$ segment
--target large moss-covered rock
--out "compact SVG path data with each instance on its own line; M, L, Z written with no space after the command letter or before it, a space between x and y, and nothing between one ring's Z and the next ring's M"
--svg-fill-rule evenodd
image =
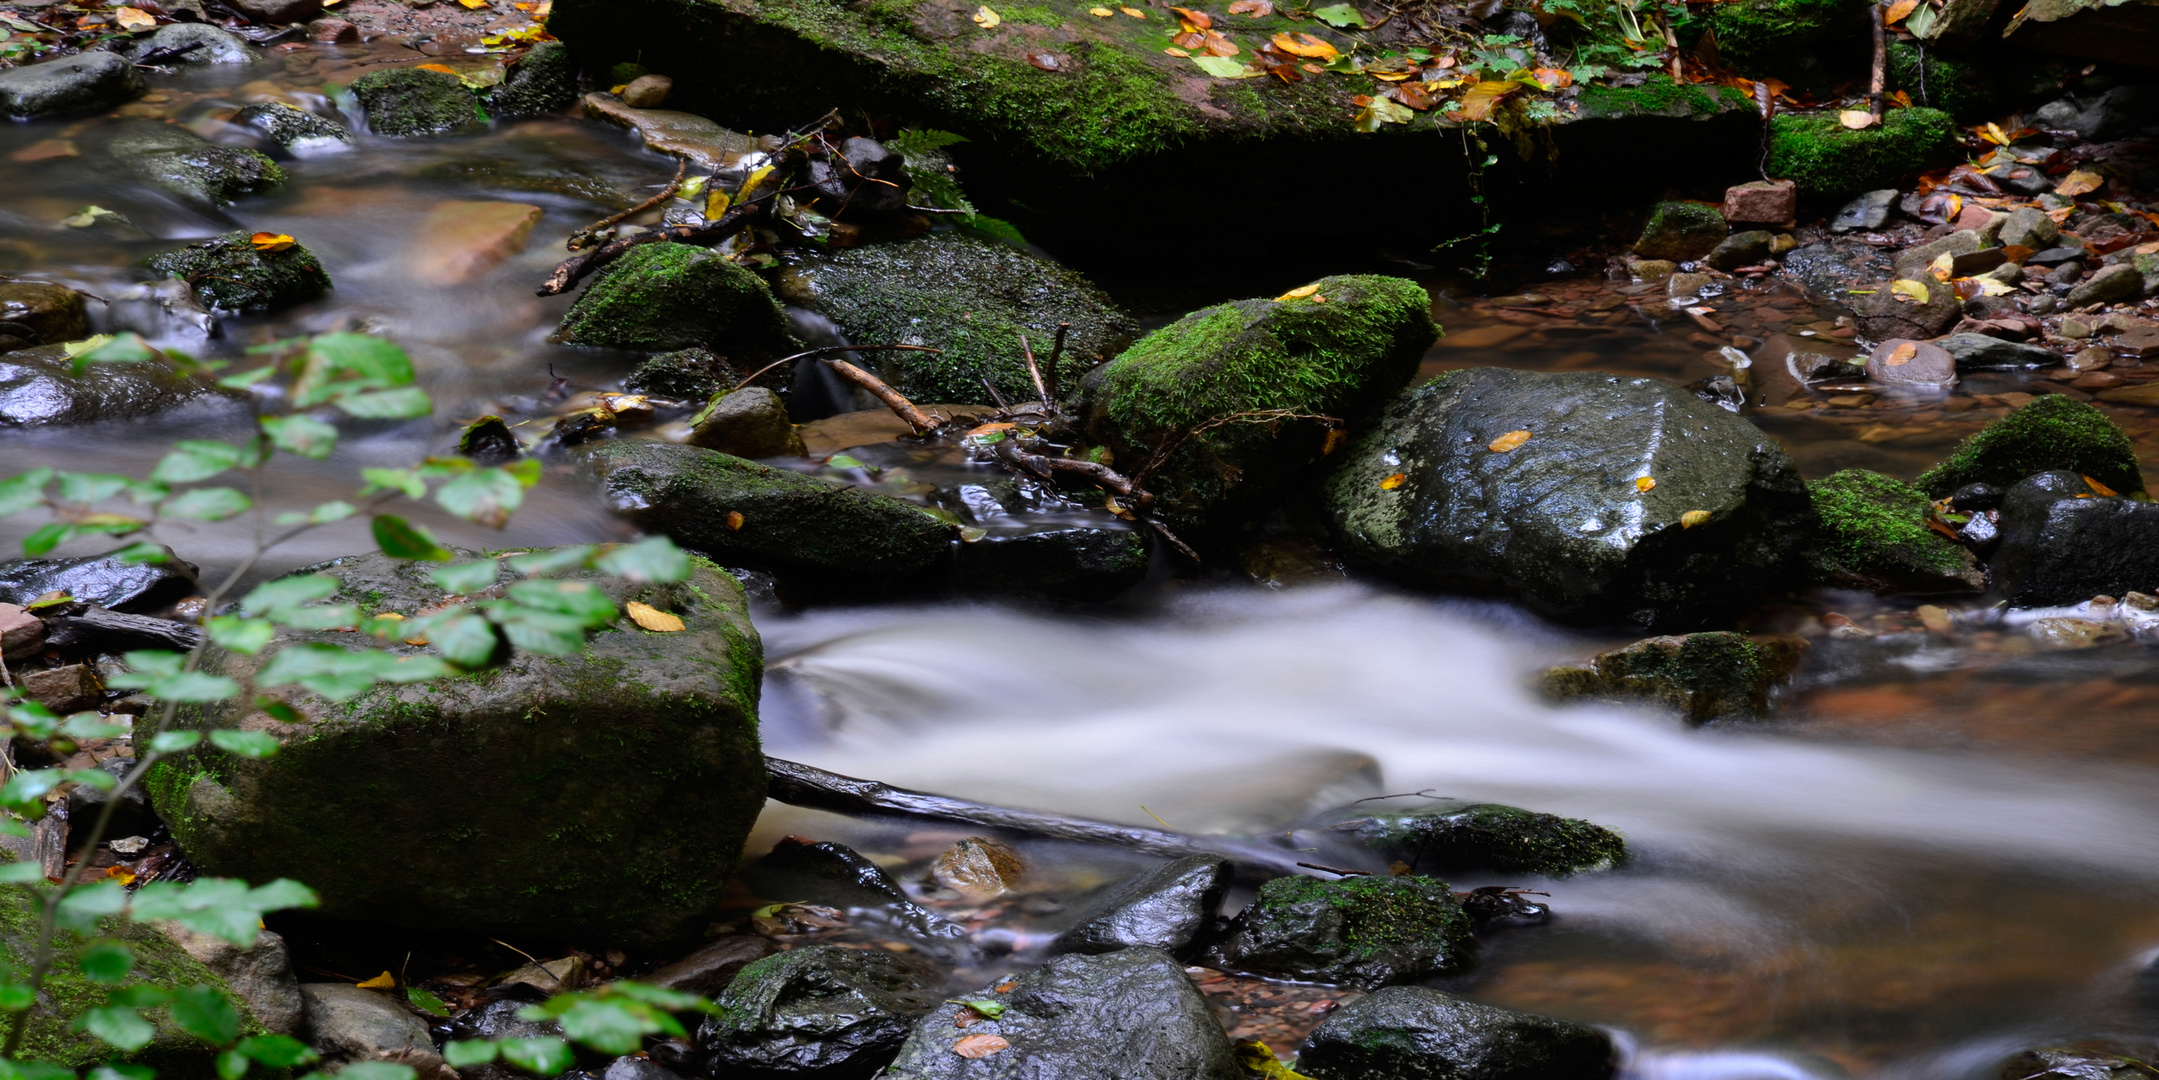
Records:
M243 412L246 396L217 387L213 382L182 371L161 358L132 363L97 363L85 365L79 373L61 344L13 351L0 356L0 428L92 423L186 412Z
M683 618L685 631L654 634L624 619L593 636L585 653L564 658L521 653L502 666L418 684L382 686L339 704L288 687L279 691L304 717L289 725L252 710L239 718L191 710L179 723L198 728L229 721L282 736L285 749L263 760L199 749L164 760L147 782L154 804L194 863L206 873L260 880L284 876L306 881L322 894L325 915L405 925L653 944L696 934L717 904L766 793L756 714L763 656L738 582L706 563L689 579L667 586L594 578L618 605L633 598ZM409 616L445 598L420 565L367 554L318 567L343 582L336 600ZM354 634L285 632L257 657L212 652L205 669L244 680L288 648L303 642L352 647ZM458 795L456 814L444 813L443 798ZM397 655L426 648L392 644Z
M2097 408L2062 395L2047 395L2036 399L1967 438L1947 459L1918 478L1917 486L1934 498L1946 497L1965 484L1982 482L2005 488L2028 476L2048 470L2067 470L2089 477L2124 495L2145 489L2133 444L2126 433Z
M1594 373L1543 373L1487 368L1453 372L1394 399L1377 425L1353 443L1325 484L1325 504L1347 554L1415 581L1442 587L1511 594L1552 615L1576 620L1690 626L1719 617L1796 578L1799 551L1814 523L1803 481L1776 443L1739 417L1659 380Z
M1294 980L1323 982L1368 990L1392 984L1415 982L1466 965L1472 923L1444 881L1425 876L1359 876L1331 882L1308 877L1279 877L1262 885L1256 899L1235 917L1225 938L1214 947L1211 956L1227 969Z
M593 445L585 455L616 511L646 529L663 534L726 565L781 572L834 581L924 587L941 580L959 530L921 506L890 496L698 448L657 442L624 440Z
M1692 722L1763 719L1769 715L1771 692L1790 679L1807 647L1804 639L1788 636L1751 637L1734 632L1716 631L1649 638L1599 655L1586 664L1554 667L1544 675L1543 690L1557 700L1610 700L1653 703L1675 709Z
M1001 983L961 997L993 1001L1002 1006L996 1019L985 1019L965 1005L950 1002L921 1018L884 1076L888 1080L990 1080L994 1078L1057 1078L1061 1080L1238 1080L1242 1075L1223 1030L1180 964L1165 953L1149 948L1129 948L1101 955L1068 954L1054 958L1041 967ZM986 1055L965 1056L953 1050L960 1038L992 1035L1007 1045ZM963 1017L974 1021L962 1030L954 1022Z
M1104 293L1080 275L1024 251L955 234L935 234L907 242L866 246L809 259L782 272L774 281L780 297L826 316L854 343L927 345L942 350L939 354L899 351L862 354L882 378L914 401L973 401L983 397L982 380L988 379L1008 401L1034 400L1036 394L1019 338L1024 334L1039 363L1046 365L1059 323L1071 323L1060 367L1068 390L1084 372L1131 344L1137 324Z
M1814 579L1835 586L1875 591L1946 592L1984 589L1985 579L1971 550L1927 526L1929 500L1925 491L1866 469L1846 469L1807 485L1820 523L1806 554Z
M481 123L486 119L475 96L453 73L415 68L375 70L355 80L349 88L363 110L370 131L380 136L409 137L448 133Z
M1239 301L1203 309L1147 336L1086 378L1083 413L1089 438L1108 446L1121 467L1136 469L1162 450L1171 453L1150 479L1159 517L1190 540L1223 534L1271 509L1304 478L1322 449L1328 425L1314 416L1353 424L1406 384L1437 332L1424 288L1402 279L1372 275L1324 278L1303 296Z
M1717 55L1740 70L1752 73L1790 72L1780 65L1790 63L1806 46L1866 32L1868 0L1735 0L1710 11L1708 21L1716 36Z
M331 279L313 253L298 243L282 252L256 249L246 232L233 232L149 257L144 264L152 271L185 282L205 307L233 311L277 311L318 298L332 287Z
M1610 1036L1596 1029L1551 1018L1473 1002L1429 987L1388 987L1350 1003L1330 1015L1301 1046L1296 1069L1314 1080L1602 1080L1613 1071L1616 1055Z
M64 343L88 338L90 331L85 295L64 285L39 281L0 281L0 323L12 324L0 330L0 353L27 346Z
M794 343L784 315L762 279L719 254L703 247L666 242L636 246L592 279L564 319L556 337L564 343L662 351L705 345L737 364L754 369L764 361L793 351Z
M746 965L717 1000L724 1012L703 1022L696 1039L720 1075L822 1078L837 1080L870 1076L894 1058L916 1020L938 1003L934 974L919 961L881 950L815 945L770 956Z
M2159 504L2099 494L2079 475L2066 471L2047 471L2030 476L2010 487L2001 500L2000 543L1989 564L1997 589L2010 606L2022 608L2075 604L2099 595L2117 596L2159 588Z
M1773 117L1768 173L1797 183L1803 197L1838 198L1886 187L1900 187L1922 172L1957 158L1957 126L1948 114L1928 107L1889 110L1881 124L1860 131L1844 127L1835 113L1784 113Z
M537 44L506 71L502 81L486 92L487 109L498 119L513 119L562 112L576 101L578 88L578 72L566 46L553 41Z
M1621 835L1592 823L1500 804L1444 800L1408 810L1383 810L1341 815L1326 826L1327 834L1424 870L1477 870L1555 875L1611 867L1626 858L1627 848Z
M106 144L108 153L124 167L149 182L156 183L203 203L224 207L246 196L268 193L285 183L286 172L268 157L257 151L211 143L180 126L140 121L128 124Z

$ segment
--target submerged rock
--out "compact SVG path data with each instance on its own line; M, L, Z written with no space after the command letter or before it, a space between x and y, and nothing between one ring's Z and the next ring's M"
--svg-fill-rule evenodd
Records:
M932 973L920 962L879 949L855 949L828 945L803 947L750 963L717 999L724 1013L703 1021L696 1038L720 1075L856 1080L870 1076L893 1059L917 1019L937 1005Z
M1293 980L1324 982L1366 990L1399 983L1415 982L1466 966L1471 923L1445 882L1426 876L1359 876L1331 882L1308 877L1280 877L1262 884L1256 899L1234 918L1224 939L1214 946L1209 956L1225 969Z
M63 345L51 345L0 353L0 428L92 423L172 413L185 408L244 411L245 395L218 387L209 380L181 371L163 358L127 363L92 363L77 372Z
M717 398L693 429L687 441L692 445L744 458L801 457L807 454L802 438L790 421L784 402L772 390L752 385Z
M284 184L286 171L258 151L212 143L177 125L143 122L130 124L107 143L107 152L137 176L209 205L226 206L248 196L268 193Z
M2149 1080L2159 1072L2145 1061L2089 1047L2075 1046L2053 1046L2022 1051L2004 1062L1997 1074L1998 1080Z
M701 345L719 350L735 363L753 368L796 349L785 317L763 280L715 251L691 245L663 242L637 246L593 277L564 318L556 338L566 343L646 350L680 349Z
M1727 239L1728 226L1721 213L1715 208L1696 203L1669 201L1657 204L1632 249L1644 259L1667 260L1676 263L1695 261L1708 255Z
M1041 596L1080 601L1108 599L1145 579L1149 563L1148 533L1114 523L1042 528L1019 531L994 530L959 547L953 583L960 591L1007 596Z
M1918 478L1915 484L1933 498L1942 498L1969 483L1982 482L2005 488L2032 474L2059 468L2090 477L2123 494L2145 490L2134 446L2128 436L2099 409L2064 396L2051 394L2037 398L1966 439L1946 460Z
M237 125L252 127L263 132L275 143L290 152L303 154L313 150L344 146L352 143L352 136L342 125L323 117L283 102L269 102L248 105L233 115L232 122Z
M862 354L864 363L901 393L916 401L957 402L981 400L985 378L1009 401L1031 401L1037 397L1019 340L1023 333L1045 373L1059 323L1072 323L1061 363L1063 389L1072 389L1081 374L1124 349L1136 335L1136 323L1096 286L1077 273L1024 251L955 234L935 234L904 242L858 247L810 259L780 272L774 288L783 299L826 316L850 341L861 344L914 344L939 348L940 354L899 351Z
M1296 1069L1314 1080L1602 1080L1614 1070L1616 1053L1610 1037L1596 1029L1538 1015L1472 1002L1430 987L1397 986L1380 989L1333 1012L1307 1039L1299 1051Z
M537 44L507 70L502 81L487 91L485 99L489 111L498 119L514 119L562 112L578 99L578 73L567 47L558 42L549 41Z
M1797 181L1802 197L1840 198L1874 189L1900 187L1913 177L1957 156L1957 129L1953 118L1935 109L1918 107L1889 110L1880 124L1860 131L1843 127L1834 113L1780 113L1771 120L1771 149L1767 168L1771 175ZM1748 0L1752 2L1778 3L1790 0Z
M257 61L260 57L244 38L220 27L206 23L171 23L158 27L152 34L124 41L118 50L135 63L162 66L199 66L245 64Z
M744 875L764 895L786 895L854 910L871 911L919 937L946 938L964 936L963 930L915 903L881 868L842 844L807 841L797 836L784 836L764 858L745 870Z
M1419 870L1480 870L1555 876L1613 866L1626 858L1626 843L1619 834L1589 822L1499 804L1444 800L1411 810L1383 810L1342 816L1325 826L1326 832Z
M723 992L742 968L777 951L777 947L770 939L754 934L729 934L707 943L688 955L638 977L641 982L704 997L714 997Z
M183 729L228 722L294 736L274 758L252 759L201 749L160 761L147 781L154 803L202 872L257 881L284 876L309 880L324 896L324 915L413 926L486 928L492 933L599 935L600 939L655 945L696 933L717 903L766 792L754 712L762 651L737 582L703 563L688 582L638 586L613 577L591 579L618 604L634 598L684 618L685 632L648 634L623 621L594 635L585 651L571 658L520 654L499 667L413 685L384 685L337 704L289 688L279 692L306 717L300 732L258 712L234 718L212 708L182 712ZM426 567L367 554L320 566L343 583L336 600L409 616L443 599ZM244 679L297 643L349 645L350 634L285 632L254 658L213 651L205 669ZM446 822L438 800L448 790L486 790Z
M53 282L6 280L0 282L0 353L28 346L59 344L88 338L90 329L84 294Z
M416 68L403 68L374 71L355 80L349 88L365 113L370 132L390 137L416 137L450 132L481 123L485 118L473 93L453 74Z
M1925 491L1866 469L1846 469L1809 483L1808 490L1818 517L1817 531L1805 554L1812 574L1818 582L1844 588L1858 588L1876 592L1959 592L1983 590L1986 580L1970 550L1928 526L1929 500Z
M343 983L308 983L299 988L305 1004L307 1042L330 1063L370 1062L391 1060L409 1064L427 1076L443 1065L428 1031L428 1024L386 993Z
M1148 336L1085 378L1083 414L1089 437L1110 447L1116 462L1130 470L1175 445L1147 485L1158 497L1156 516L1189 541L1223 535L1278 506L1287 493L1297 490L1326 444L1327 424L1314 416L1354 423L1405 385L1436 334L1425 289L1404 279L1364 275L1326 278L1283 298L1243 300L1197 311Z
M151 271L185 282L205 307L230 311L278 311L319 298L332 287L329 276L311 251L299 244L282 251L261 251L251 243L247 232L235 232L149 257L144 263Z
M747 372L705 348L690 348L652 356L638 365L623 381L624 392L684 402L703 402L734 387Z
M1228 861L1201 855L1176 860L1121 882L1096 898L1052 947L1054 952L1103 953L1134 947L1156 948L1174 956L1183 954L1216 917L1232 877Z
M2159 593L2159 504L2099 494L2078 474L2066 471L2049 471L2030 476L2010 487L2001 502L2000 541L1990 563L1996 586L2012 607L2039 607L2079 603L2098 595L2121 596L2129 592Z
M1777 444L1740 417L1658 380L1591 373L1542 373L1489 368L1451 372L1394 399L1379 422L1353 443L1324 485L1323 497L1346 554L1424 584L1512 594L1557 617L1651 626L1692 626L1726 614L1796 578L1799 550L1814 522L1803 481Z
M147 92L147 84L132 63L116 53L93 51L38 62L0 72L0 114L26 119L40 119L105 109L133 100Z
M1547 672L1543 686L1548 695L1560 700L1597 699L1652 702L1676 709L1691 722L1764 719L1770 715L1770 692L1789 680L1807 647L1804 639L1782 635L1750 636L1733 632L1713 631L1685 635L1653 637L1599 655L1586 665L1556 667Z
M1952 355L1958 371L2048 367L2060 364L2062 356L2042 346L2005 340L2001 338L1975 333L1956 333L1934 343Z
M1133 948L1100 955L1067 954L1010 980L1010 990L987 988L966 997L993 1001L1002 1007L997 1018L985 1018L967 1006L946 1003L919 1020L884 1076L887 1080L963 1080L993 1077L1055 1077L1059 1080L1240 1080L1243 1074L1207 1002L1174 959L1155 949ZM955 1026L958 1019L973 1020L964 1029Z

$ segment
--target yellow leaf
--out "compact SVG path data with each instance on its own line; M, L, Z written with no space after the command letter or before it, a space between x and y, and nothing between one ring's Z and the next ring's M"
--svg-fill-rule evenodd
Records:
M1952 279L1954 256L1946 254L1940 256L1930 264L1929 272L1938 281L1946 282Z
M1489 444L1488 448L1491 452L1500 453L1508 452L1521 446L1531 438L1531 433L1527 430L1515 430L1502 435Z
M1645 493L1653 489L1656 485L1656 481L1651 477L1644 476L1636 479L1633 484L1638 492Z
M726 191L715 189L708 191L704 215L708 222L716 221L726 213L732 200Z
M999 14L986 5L979 7L972 20L979 26L985 29L996 28L1003 20Z
M736 198L743 199L748 199L763 180L771 175L774 167L768 165L752 171L742 185Z
M1503 97L1519 88L1520 84L1510 80L1498 81L1481 81L1471 87L1459 102L1458 118L1467 121L1488 121L1493 110Z
M1114 16L1115 12L1110 9L1101 7L1094 7L1089 10L1090 14L1097 17L1102 17L1106 18Z
M457 74L456 70L446 65L438 63L430 63L416 66L416 70L423 70L455 75Z
M1263 1042L1253 1039L1237 1043L1234 1048L1234 1054L1238 1062L1247 1072L1258 1076L1263 1080L1310 1080L1306 1076L1295 1071L1277 1058Z
M2118 493L2106 485L2089 476L2079 477L2097 494L2108 497L2115 497Z
M1289 291L1276 298L1276 302L1284 302L1294 299L1301 299L1315 295L1320 287L1316 282Z
M2056 194L2069 197L2085 194L2097 190L2106 182L2099 174L2084 170L2075 170L2064 177L2054 190Z
M1339 50L1329 42L1308 33L1279 33L1272 36L1271 40L1276 49L1294 56L1316 59L1330 59L1340 54Z
M128 867L116 865L107 869L107 876L118 881L123 888L134 883L136 876Z
M1124 14L1135 19L1145 19L1146 15L1143 10L1128 6L1120 6L1119 10Z
M1839 122L1843 127L1854 130L1861 130L1877 124L1878 120L1870 111L1861 109L1841 111L1838 115Z
M1168 47L1163 50L1165 54L1182 58L1188 58L1192 55L1184 49L1173 47Z
M358 988L369 989L393 989L396 985L396 980L389 972L383 971L380 975L357 984Z
M2012 140L1996 123L1989 122L1980 133L1983 140L1999 145L2008 146Z
M664 632L678 632L685 629L685 623L679 616L659 610L651 606L638 601L630 601L625 604L625 609L633 621L640 627L649 631Z
M145 11L131 6L122 6L114 13L115 20L122 29L135 31L153 28L157 25L156 18Z
M1683 529L1688 529L1708 523L1712 516L1710 511L1704 510L1691 510L1682 514L1680 519Z
M1923 304L1929 302L1931 294L1926 284L1912 279L1899 279L1891 283L1889 291L1894 295L1904 297L1914 302Z
M742 528L745 520L743 515L738 511L729 511L726 517L726 522L731 530L738 531Z
M1382 491L1389 491L1397 489L1407 481L1407 475L1399 472L1388 476L1381 480L1379 485Z
M296 241L290 235L259 232L250 236L250 242L257 252L273 253L288 250L295 246Z
M477 10L484 9L489 7L489 0L459 0L460 4L468 9Z

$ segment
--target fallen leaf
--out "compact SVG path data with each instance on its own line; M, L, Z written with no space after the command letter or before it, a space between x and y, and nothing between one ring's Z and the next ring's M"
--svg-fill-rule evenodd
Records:
M989 1034L976 1034L962 1037L953 1046L953 1052L965 1058L974 1059L985 1058L1009 1048L1009 1042L1000 1036Z
M1338 28L1354 27L1363 27L1368 24L1359 10L1347 3L1342 3L1312 10L1311 14L1322 21Z
M1902 366L1917 356L1917 344L1912 342L1907 342L1894 348L1885 360L1887 366Z
M458 74L456 70L446 65L438 63L431 63L416 66L415 70L424 70L454 75Z
M1262 18L1270 16L1275 12L1271 0L1237 0L1228 7L1229 14L1245 14L1251 18Z
M1055 54L1049 53L1028 53L1026 58L1030 64L1042 70L1053 71L1061 70L1062 64Z
M1980 137L1985 141L2004 146L2010 145L2011 138L1995 122L1989 122L1979 130Z
M1212 19L1208 14L1190 9L1173 6L1169 9L1178 14L1183 21L1188 24L1190 29L1203 30L1212 26Z
M1873 126L1880 120L1867 109L1842 110L1838 115L1839 122L1843 127L1854 130L1860 130Z
M479 10L489 7L489 0L459 0L462 6L472 10Z
M1309 297L1317 293L1320 286L1315 282L1289 291L1275 298L1277 302L1285 302L1289 300Z
M1210 29L1204 32L1205 49L1211 56L1228 57L1239 55L1240 47L1218 31Z
M369 989L390 989L396 987L396 979L387 971L383 971L379 976L357 983L358 988Z
M1653 489L1656 485L1655 478L1645 476L1637 478L1634 482L1634 486L1638 492L1645 493Z
M1242 78L1257 77L1265 73L1247 67L1243 61L1218 55L1191 56L1195 64L1210 75L1219 78Z
M1420 111L1427 111L1435 104L1427 84L1416 82L1405 82L1393 88L1391 92L1394 99L1411 108Z
M1574 82L1573 74L1565 70L1546 67L1541 67L1533 70L1531 74L1542 88L1548 91L1570 87Z
M1106 18L1114 16L1115 12L1110 9L1101 7L1094 7L1088 11L1093 16Z
M997 12L986 6L980 6L972 18L977 25L985 29L991 29L1001 24L1002 18Z
M1458 118L1467 121L1481 121L1488 120L1494 108L1504 96L1519 88L1521 84L1511 81L1481 81L1470 88L1459 102Z
M1923 304L1929 302L1931 294L1926 284L1912 279L1899 279L1891 283L1889 290L1892 295L1902 297L1914 302Z
M1201 32L1194 30L1180 33L1171 38L1173 45L1188 50L1204 50L1206 43L1206 38Z
M1277 33L1270 40L1276 49L1294 56L1319 59L1330 59L1340 54L1339 50L1329 42L1307 33Z
M114 14L115 21L123 30L136 31L154 28L157 24L156 18L145 11L131 6L122 6Z
M1948 636L1953 632L1953 623L1946 609L1936 605L1921 605L1916 609L1916 613L1927 630L1937 635Z
M715 188L708 192L706 200L704 215L708 222L713 222L724 216L731 204L732 198L726 191Z
M1527 430L1515 430L1502 435L1489 444L1488 448L1491 452L1500 453L1508 452L1521 446L1531 438L1531 433Z
M107 876L115 880L123 887L131 885L136 877L133 871L124 866L116 865L108 868Z
M731 530L738 531L742 528L745 520L743 515L738 511L729 511L726 517L726 522Z
M1357 102L1363 108L1352 120L1358 129L1367 132L1377 131L1385 123L1406 124L1417 115L1410 109L1388 98L1372 98L1360 96Z
M2072 197L2089 193L2103 186L2105 178L2096 173L2084 170L2075 170L2064 177L2056 187L2055 193L2067 197Z
M1006 1007L1004 1003L989 999L969 999L965 1000L956 1000L949 1002L961 1005L985 1018L993 1020L1000 1018Z
M1407 475L1399 472L1388 476L1381 480L1379 485L1382 491L1393 491L1406 483Z
M2093 491L2102 496L2109 497L2116 497L2118 493L2106 485L2089 476L2081 476L2081 478Z
M1680 519L1683 529L1689 529L1709 523L1712 515L1710 511L1697 509L1688 511L1682 514Z
M1954 256L1944 254L1936 259L1929 267L1929 271L1936 280L1946 282L1952 279L1953 274Z
M1905 19L1917 8L1920 0L1895 0L1884 13L1883 22L1887 25L1893 25Z
M1188 58L1192 55L1185 50L1173 47L1163 49L1165 54L1177 57Z
M1234 1048L1234 1056L1245 1071L1264 1080L1310 1080L1306 1076L1295 1071L1277 1058L1269 1047L1259 1040L1253 1039L1237 1043Z
M259 252L269 253L280 252L293 248L297 242L290 235L259 232L250 236L250 244Z
M1145 19L1146 15L1143 10L1128 6L1122 6L1118 9L1125 15L1138 19Z
M1332 428L1326 432L1321 450L1321 456L1328 456L1345 446L1349 440L1348 432L1340 428Z
M640 627L649 631L664 632L678 632L685 629L685 622L678 616L658 609L638 601L630 601L625 604L625 609L633 621Z

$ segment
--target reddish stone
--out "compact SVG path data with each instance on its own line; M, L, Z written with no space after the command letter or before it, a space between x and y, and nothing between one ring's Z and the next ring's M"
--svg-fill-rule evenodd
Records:
M308 34L313 41L321 43L356 43L362 38L356 25L342 19L333 17L323 17L308 24Z
M1728 221L1762 224L1789 225L1796 222L1797 192L1793 181L1756 181L1730 187L1726 192L1723 209L1724 216Z
M544 214L539 206L498 201L453 201L440 204L423 220L419 235L406 264L415 278L430 285L443 286L470 284L524 249L529 234Z
M8 659L18 659L37 653L42 647L45 635L44 622L18 605L0 603L0 655Z

